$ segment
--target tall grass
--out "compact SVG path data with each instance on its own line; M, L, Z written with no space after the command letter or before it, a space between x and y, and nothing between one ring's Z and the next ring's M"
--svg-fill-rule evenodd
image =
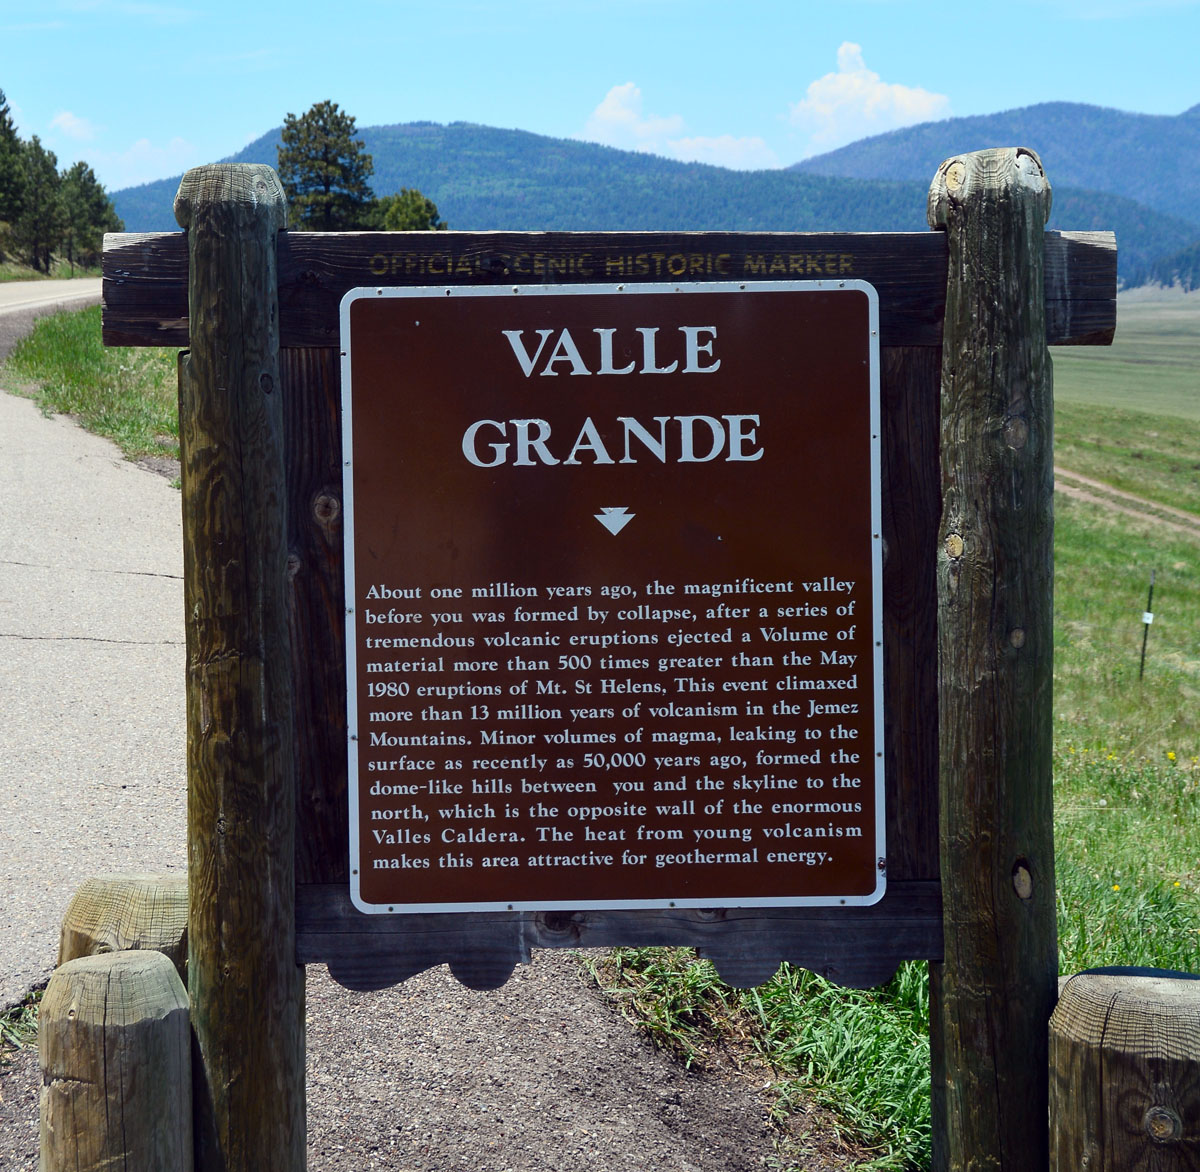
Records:
M31 384L31 394L44 411L75 416L85 428L115 441L127 456L161 455L178 459L178 413L176 383L176 351L145 348L107 348L102 345L99 306L78 311L56 314L38 320L32 333L16 345L6 364L4 383L7 388L20 391L22 382Z

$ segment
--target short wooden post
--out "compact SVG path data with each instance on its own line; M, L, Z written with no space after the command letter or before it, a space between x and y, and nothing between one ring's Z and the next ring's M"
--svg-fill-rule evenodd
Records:
M189 988L199 1060L195 1074L197 1166L205 1172L296 1172L305 1166L303 970L295 963L293 746L286 602L286 545L282 407L280 394L276 239L287 218L281 184L269 166L224 164L197 168L184 175L175 204L176 218L188 233L190 350L180 363L180 410L187 654L189 941Z
M1156 1172L1196 1172L1200 1167L1200 979L1182 974L1144 970L1111 971L1078 974L1067 981L1050 1023L1050 1091L1051 1169L1055 1172L1125 1172L1129 1169L1147 1169Z
M171 960L155 950L111 952L72 960L55 970L44 996L39 1015L39 1049L44 1080L40 1100L40 1172L131 1172L154 1169L158 1172L190 1172L193 1166L191 1070L191 1045L186 992Z
M79 957L124 950L151 949L164 953L174 964L182 980L186 982L187 938L187 878L182 875L154 875L129 874L97 877L86 880L71 899L62 923L58 965Z
M929 191L929 224L948 234L949 270L943 346L941 421L943 510L938 549L940 842L945 962L931 967L934 1052L934 1168L1037 1172L1047 1167L1047 1025L1055 1000L1057 974L1051 773L1052 575L1052 390L1044 308L1043 235L1051 192L1036 153L1021 149L998 149L960 156L943 162Z

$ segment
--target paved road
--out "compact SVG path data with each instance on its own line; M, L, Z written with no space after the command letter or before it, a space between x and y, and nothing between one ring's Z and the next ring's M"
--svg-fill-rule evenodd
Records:
M111 443L87 434L65 417L45 418L29 400L0 392L0 647L0 1009L18 1000L54 967L60 918L73 891L88 876L122 870L184 870L186 850L181 522L179 496L166 481L125 461ZM100 281L0 283L0 331L24 317L67 303L97 300ZM0 371L0 389L15 386L15 378Z
M29 309L66 305L79 301L85 302L99 300L102 282L100 278L80 278L73 280L24 281L0 282L0 313Z

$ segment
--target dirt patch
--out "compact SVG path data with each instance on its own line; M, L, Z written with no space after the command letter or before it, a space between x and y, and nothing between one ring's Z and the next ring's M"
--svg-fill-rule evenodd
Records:
M1070 498L1099 506L1106 509L1144 521L1161 525L1188 536L1200 539L1200 516L1174 507L1158 503L1112 487L1102 482L1056 466L1055 471L1055 490Z
M634 1031L611 1002L579 979L577 959L565 953L541 952L500 990L479 993L461 987L444 968L430 971L390 990L355 994L335 985L319 967L308 969L307 1006L309 1168L317 1172L466 1172L611 1172L614 1168L653 1172L745 1172L778 1166L777 1139L802 1152L805 1172L846 1172L862 1155L843 1145L819 1110L804 1107L782 1133L771 1125L767 1073L737 1054L715 1051L704 1072L692 1072ZM33 1172L37 1167L37 1108L40 1074L36 1052L25 1049L0 1074L0 1169Z
M137 458L135 462L141 467L156 474L173 481L178 481L181 474L181 468L180 461L171 457L146 455Z

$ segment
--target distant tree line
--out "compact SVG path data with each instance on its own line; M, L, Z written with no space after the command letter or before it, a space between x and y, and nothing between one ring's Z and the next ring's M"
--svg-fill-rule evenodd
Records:
M414 188L402 187L395 193L376 198L369 181L375 166L362 140L356 138L356 118L339 109L337 104L326 100L316 104L299 117L290 113L285 116L278 156L277 170L288 201L290 227L302 230L330 231L353 230L435 230L447 228L434 203Z
M1140 265L1135 268L1127 281L1127 285L1157 284L1168 287L1178 285L1186 292L1200 290L1200 240L1186 248L1170 255Z
M36 134L26 141L19 137L4 93L0 89L0 260L13 257L44 273L49 273L55 255L74 266L92 267L99 263L104 232L123 230L123 224L90 166L81 160L60 173L55 154L43 146Z

